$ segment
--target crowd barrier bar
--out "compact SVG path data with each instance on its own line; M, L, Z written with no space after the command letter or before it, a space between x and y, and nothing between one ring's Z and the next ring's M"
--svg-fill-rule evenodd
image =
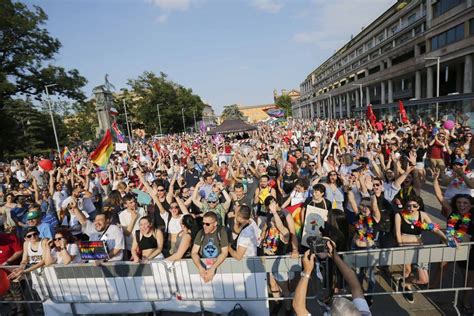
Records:
M454 296L453 307L458 315L462 315L457 307L459 296L459 292L473 290L474 288L468 284L469 271L460 265L469 266L471 246L474 242L459 243L456 248L447 247L443 244L431 245L423 245L404 247L350 251L340 253L346 263L351 267L357 271L358 269L377 268L379 272L379 278L384 277L381 270L382 266L388 270L392 270L390 274L385 274L385 278L391 286L389 290L384 289L383 291L368 293L364 295L369 296L394 295L406 293L417 293L424 294L444 292L454 292ZM415 265L424 269L428 272L428 283L424 285L426 289L414 285L411 290L399 289L397 283L400 278L404 284L407 277L403 274L403 267L406 265ZM450 264L441 270L441 263L448 263ZM350 296L350 294L339 294L338 296ZM436 284L432 282L435 278ZM401 276L397 279L397 274ZM474 277L474 273L470 276Z
M41 295L46 289L44 282L38 277L38 273L25 273L17 281L10 280L10 287L7 293L0 297L1 310L12 308L16 309L19 308L23 309L25 308L29 315L34 315L37 308L41 308L41 304L45 301L45 297ZM5 266L0 267L8 273L19 267L20 266Z
M293 259L287 256L245 258L239 261L231 258L226 259L218 269L212 281L205 284L191 259L187 259L175 262L159 261L143 264L124 262L108 263L98 266L91 264L57 265L44 268L31 274L36 280L32 283L30 279L25 277L23 292L28 291L33 294L24 293L13 300L5 296L0 298L0 303L15 303L28 305L45 302L46 298L55 303L70 304L73 314L76 314L75 304L88 303L149 303L154 312L160 308L160 302L163 304L173 299L180 301L199 302L203 311L203 302L210 301L220 302L225 301L258 301L285 300L292 298L292 292L279 298L270 297L267 286L268 273L272 273L279 281L295 275L294 282L298 281L301 268L301 258ZM403 269L403 265L413 264L428 266L429 277L433 278L432 271L436 263L447 262L454 263L444 272L440 272L439 286L434 287L430 280L428 289L413 287L411 291L396 288L370 293L374 296L400 294L408 292L417 293L455 292L454 308L458 314L457 301L460 291L473 290L468 284L468 272L458 265L462 262L469 266L470 247L474 243L462 243L456 248L449 248L443 245L433 245L351 251L340 253L346 263L354 269L380 267L387 267L392 270L389 279L389 284L397 283L391 281L398 270ZM316 289L310 289L308 299L319 297L317 291L326 290L327 284L318 285ZM313 276L314 282L309 282L314 288L319 281ZM328 280L328 267L323 265ZM349 294L339 294L336 296L349 296ZM402 272L401 278L405 281L405 277ZM32 295L37 291L39 295Z

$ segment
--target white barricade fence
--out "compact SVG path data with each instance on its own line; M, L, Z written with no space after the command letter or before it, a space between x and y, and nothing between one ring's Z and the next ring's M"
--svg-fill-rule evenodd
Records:
M216 313L227 313L239 302L250 315L268 314L269 301L275 299L268 295L268 274L272 273L279 282L297 281L301 270L301 260L284 256L243 258L240 262L231 258L226 259L218 269L212 281L205 284L192 260L187 259L176 262L158 261L147 264L137 264L125 262L108 263L97 266L90 264L66 265L53 265L35 273L38 285L35 289L39 295L33 302L43 302L45 315L135 313L154 312L158 310L196 312L207 310ZM411 292L445 292L454 291L457 299L459 291L474 289L468 286L468 274L465 268L469 266L471 243L464 243L455 248L438 245L362 250L341 253L346 263L354 269L387 267L390 271L386 279L393 279L397 269L403 271L403 265L412 265L427 266L429 273L442 262L448 262L450 267L440 274L439 284L429 284L426 289L414 287ZM314 298L326 286L314 277L308 298ZM403 290L393 287L371 293L371 295L384 295L401 294ZM322 264L322 279L330 279L328 266ZM284 294L281 299L291 299L292 293ZM24 303L30 302L25 295L20 301ZM7 302L3 296L0 303Z

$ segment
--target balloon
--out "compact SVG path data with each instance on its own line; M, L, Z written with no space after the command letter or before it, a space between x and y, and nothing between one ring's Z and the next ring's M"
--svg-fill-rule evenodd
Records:
M455 124L452 120L447 120L443 125L444 128L448 130L454 129L452 128L456 125Z
M2 269L0 269L0 297L6 294L10 288L10 282L8 278L8 275L6 271Z
M43 159L39 161L38 165L44 170L48 172L49 171L53 170L53 164L51 160L47 159Z

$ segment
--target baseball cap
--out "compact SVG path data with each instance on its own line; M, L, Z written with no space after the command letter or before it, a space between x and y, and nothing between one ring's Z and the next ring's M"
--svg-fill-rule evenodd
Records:
M26 228L23 233L23 236L25 236L32 232L35 232L39 234L39 231L37 227L35 226L30 226Z
M466 162L465 159L461 158L457 158L453 161L452 165L459 165L464 166Z
M218 201L218 197L216 193L214 192L212 192L208 195L207 200L209 202L214 202Z
M27 220L30 220L35 219L40 217L40 213L37 211L31 211L27 213Z

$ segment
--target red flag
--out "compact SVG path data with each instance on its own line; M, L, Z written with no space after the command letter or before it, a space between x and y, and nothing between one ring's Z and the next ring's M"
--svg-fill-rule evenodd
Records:
M403 123L407 123L409 120L407 116L406 111L403 104L402 100L399 100L399 113L400 111L401 120Z
M376 119L376 117L373 111L372 106L370 103L367 108L367 112L366 114L367 118L370 122L372 126L374 126Z

